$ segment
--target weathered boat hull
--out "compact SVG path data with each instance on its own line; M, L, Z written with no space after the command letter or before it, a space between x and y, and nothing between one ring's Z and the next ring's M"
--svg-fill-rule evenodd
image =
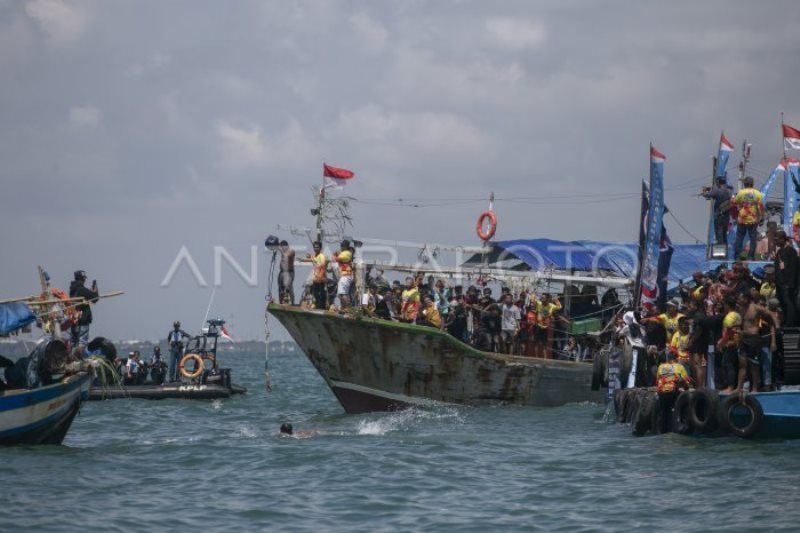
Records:
M591 390L591 364L538 359L481 352L438 330L426 327L367 318L352 318L325 312L271 304L269 310L284 326L325 380L347 413L396 410L415 405L427 405L439 403L474 405L502 403L549 407L584 401L600 402L603 398L602 392Z
M0 445L29 444L61 444L81 404L88 396L91 378L88 374L84 373L67 378L64 382L30 390L9 390L0 396Z

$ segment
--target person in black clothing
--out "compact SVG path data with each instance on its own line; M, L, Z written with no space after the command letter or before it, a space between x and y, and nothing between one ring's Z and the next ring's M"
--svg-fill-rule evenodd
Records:
M714 223L715 243L727 245L728 228L729 224L732 190L727 183L727 179L724 175L717 177L716 187L711 188L703 188L701 195L707 199L713 200Z
M466 342L467 328L467 310L464 304L463 295L457 295L451 302L450 307L450 311L445 322L445 327L448 333L457 339Z
M786 326L796 326L796 300L798 292L797 287L798 265L798 255L788 238L786 232L781 230L776 233L776 243L777 249L774 263L775 273L776 293L781 306Z
M501 328L501 316L500 307L493 303L482 310L480 314L480 319L477 333L478 339L478 348L485 351L493 351L499 337Z
M169 382L173 382L177 381L177 373L180 359L183 357L183 350L184 346L183 341L184 338L192 338L186 332L181 329L181 323L178 321L174 321L173 326L173 330L168 333L167 341L170 348L170 359L168 373Z
M721 327L722 316L708 316L704 310L702 302L695 300L688 301L688 315L692 322L692 328L688 344L688 347L692 357L692 370L696 383L696 387L701 389L706 387L708 360L708 349L714 340L713 333L717 328L717 321Z
M377 290L378 294L375 303L374 315L379 318L387 320L392 320L392 314L391 307L392 301L391 292L388 286L379 286Z
M78 304L75 308L79 315L77 323L71 327L70 332L71 345L72 349L76 349L81 345L86 346L89 341L89 329L93 319L90 303L96 303L99 295L96 279L93 281L91 289L85 288L85 283L87 279L86 272L82 270L74 272L74 280L70 283L69 294L70 298L83 298L85 303Z

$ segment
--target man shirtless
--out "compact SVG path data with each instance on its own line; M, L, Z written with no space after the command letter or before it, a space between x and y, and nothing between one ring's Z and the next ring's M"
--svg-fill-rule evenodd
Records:
M761 360L763 356L763 343L760 334L760 320L772 326L776 325L773 316L768 309L754 302L752 296L748 291L740 294L738 301L742 314L742 349L739 353L739 362L737 386L737 390L742 391L749 367L751 378L750 392L759 392L761 381ZM770 350L775 351L775 338L772 334Z

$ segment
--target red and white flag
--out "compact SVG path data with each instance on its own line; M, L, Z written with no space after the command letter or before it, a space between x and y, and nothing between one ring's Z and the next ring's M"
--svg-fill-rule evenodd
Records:
M800 131L786 124L782 124L785 147L791 149L800 150Z
M353 178L356 174L352 171L347 169L336 167L323 163L323 176L328 179L328 186L339 188L343 188L347 181Z
M224 325L221 328L220 337L221 337L231 342L235 342L228 332Z
M651 145L651 162L656 163L664 163L666 159L666 156Z

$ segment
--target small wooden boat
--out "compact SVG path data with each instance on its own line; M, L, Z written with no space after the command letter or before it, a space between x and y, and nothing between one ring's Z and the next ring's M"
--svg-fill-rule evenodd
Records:
M65 377L61 382L34 389L13 389L4 391L0 396L0 445L23 444L61 444L82 402L88 396L91 380L91 374L84 372Z

